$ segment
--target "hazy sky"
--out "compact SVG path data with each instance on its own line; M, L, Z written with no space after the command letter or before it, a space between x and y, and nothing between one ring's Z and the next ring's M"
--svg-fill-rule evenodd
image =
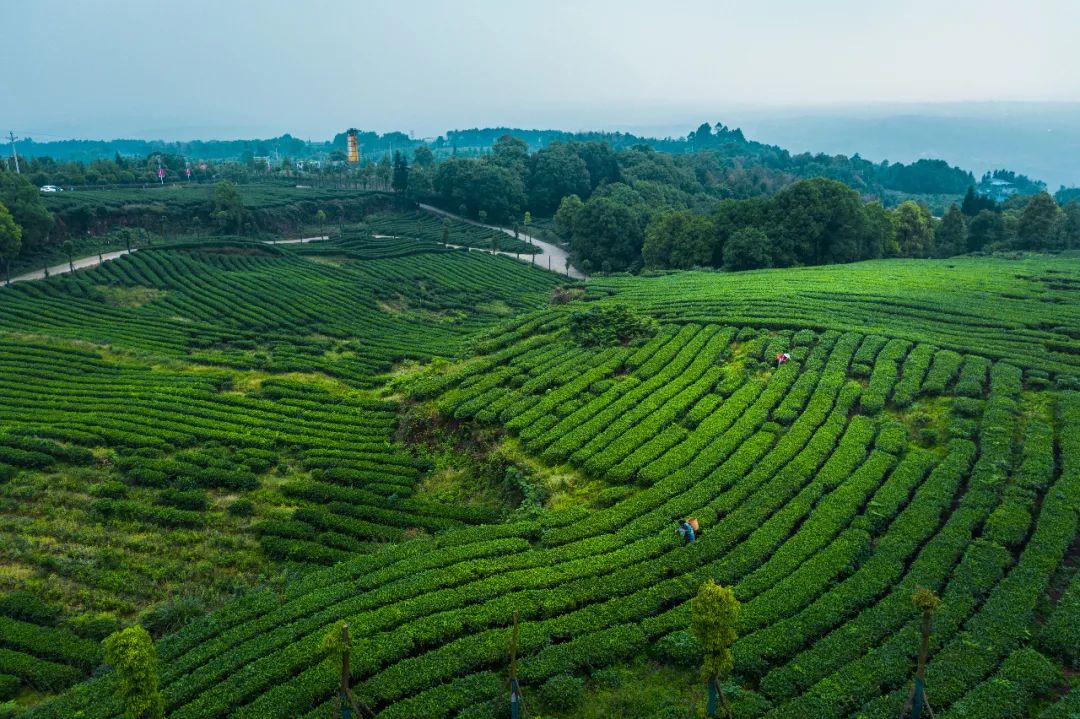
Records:
M506 125L571 129L678 126L722 118L734 107L852 103L1027 100L1080 101L1080 0L738 0L668 0L660 3L631 0L471 0L467 2L330 0L3 0L3 39L0 43L0 128L46 141L50 136L166 138L266 136L287 132L320 140L350 126L378 130L403 129L426 137L454 127Z

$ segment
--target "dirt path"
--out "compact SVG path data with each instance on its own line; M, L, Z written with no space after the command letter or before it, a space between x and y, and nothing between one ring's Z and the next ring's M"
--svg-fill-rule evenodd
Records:
M575 279L585 279L585 275L581 271L569 264L567 252L562 248L555 245L524 234L519 232L520 239L530 242L542 251L531 255L523 255L518 259L536 264L546 269L563 274ZM444 216L477 226L504 232L512 237L515 233L511 229L485 224L464 218L436 207L420 203L419 208L430 213ZM515 253L499 252L499 254L515 257Z
M135 252L138 248L134 249L115 251L78 258L73 261L74 269L78 270L94 267L103 262L118 258L131 252ZM329 239L329 236L323 235L322 236L272 241L264 241L265 244L301 244L316 241ZM46 275L44 269L22 274L11 278L11 283L43 279ZM48 268L48 276L65 274L71 271L70 263L65 262Z

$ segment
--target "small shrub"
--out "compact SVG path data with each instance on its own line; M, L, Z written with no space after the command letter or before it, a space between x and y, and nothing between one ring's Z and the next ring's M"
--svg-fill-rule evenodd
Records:
M593 681L598 687L610 689L617 689L623 684L625 671L616 667L607 667L596 670L591 676Z
M628 345L633 339L652 335L655 330L655 324L650 318L640 315L620 303L610 305L595 305L586 310L576 311L570 315L569 323L571 335L580 344L587 347L621 345Z
M166 489L159 496L159 501L163 504L181 509L193 511L205 511L209 506L209 497L206 491L198 489L180 490Z
M605 489L598 493L593 501L593 506L599 508L607 508L612 506L624 499L633 493L633 489L625 486L613 486Z
M956 397L953 401L953 408L956 413L962 416L976 418L982 413L983 400L966 397Z
M159 637L181 628L195 619L205 614L206 608L202 601L195 597L185 596L170 599L148 608L139 614L139 623L153 635Z
M653 650L655 658L670 665L687 668L691 668L700 665L702 657L702 650L699 642L690 632L680 631L665 636L655 643Z
M63 610L60 606L46 602L38 597L28 592L14 592L0 597L0 615L6 616L36 624L53 625L60 616Z
M114 480L110 480L98 485L90 487L89 492L92 496L109 498L114 499L120 499L126 497L128 489L124 483Z
M122 623L116 615L110 612L90 612L65 619L64 623L72 632L82 637L96 641L101 641L109 635L121 629Z
M902 424L895 422L887 422L881 427L876 440L876 445L878 449L899 456L905 451L907 444L907 429Z
M227 509L228 513L234 516L241 517L248 517L253 516L255 509L255 505L250 499L244 498L239 498L229 505Z
M584 299L586 295L585 290L579 287L572 287L558 286L552 290L550 298L550 304L555 305L567 304L574 301Z
M736 336L736 341L741 342L745 342L758 337L759 331L750 327L745 327L740 330Z
M1059 375L1055 380L1054 385L1056 389L1063 390L1080 390L1080 378L1074 376L1064 375Z
M13 698L17 692L20 684L19 679L14 676L6 674L0 674L0 701L2 701Z
M961 439L971 439L977 434L978 424L974 419L960 418L954 418L950 423L948 429L950 438Z
M546 707L555 711L563 712L572 711L578 708L584 702L584 680L568 675L556 675L547 680L542 686L539 693L541 700Z

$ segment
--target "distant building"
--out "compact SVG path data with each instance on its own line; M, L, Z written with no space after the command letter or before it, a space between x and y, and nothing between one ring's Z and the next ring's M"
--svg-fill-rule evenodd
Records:
M980 183L979 190L980 194L993 200L1000 203L1017 194L1018 190L1015 184L1007 180L994 177Z

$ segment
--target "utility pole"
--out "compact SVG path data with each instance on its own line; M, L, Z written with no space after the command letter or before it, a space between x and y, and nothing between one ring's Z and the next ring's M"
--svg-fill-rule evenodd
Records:
M348 630L348 625L343 623L341 626L341 638L343 649L339 693L340 709L343 719L350 719L351 702L349 701L351 672L350 663L350 649L351 643Z
M509 675L510 705L511 719L521 719L523 704L517 674L517 652L519 637L519 614L516 610L513 614L513 625L510 649L510 666Z
M15 143L17 139L21 139L15 137L13 131L9 131L9 138L11 146L12 154L14 160L15 170L17 174L21 174L20 169Z

